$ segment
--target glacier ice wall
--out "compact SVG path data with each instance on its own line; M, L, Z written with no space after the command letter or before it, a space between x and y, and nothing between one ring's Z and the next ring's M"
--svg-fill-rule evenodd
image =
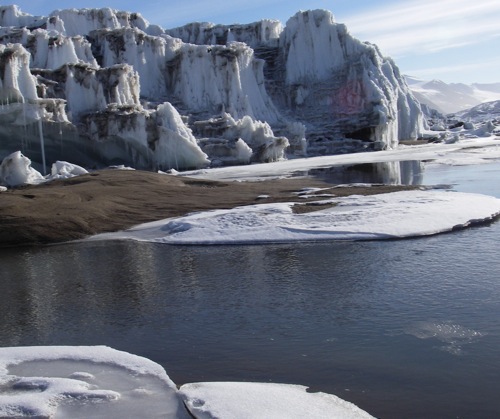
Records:
M44 136L49 161L66 160L91 167L114 163L149 169L187 168L277 160L291 154L310 155L395 147L400 139L416 138L423 129L422 111L392 60L382 56L377 47L354 39L344 25L335 23L332 13L322 10L299 12L283 26L280 22L268 20L242 25L216 25L208 23L195 23L169 30L151 24L139 14L108 9L55 10L49 17L31 16L12 6L0 6L0 158L20 148L34 160L39 162L39 141Z
M194 22L184 26L172 29L166 30L165 33L173 37L181 39L184 42L199 45L225 45L229 42L234 41L244 43L253 48L263 45L273 45L277 46L283 27L280 21L265 19L258 22L249 24L215 25L211 23L203 22Z
M189 44L183 44L177 58L169 63L171 76L169 86L173 95L181 100L184 106L195 111L208 111L213 114L224 111L239 119L247 115L253 118L268 121L272 123L279 119L279 114L265 90L263 74L264 61L254 59L253 50L245 44L237 42L232 42L225 46L200 46Z
M256 121L247 114L240 119L235 119L228 113L223 113L220 117L197 121L194 125L195 133L202 139L200 142L202 147L219 165L242 164L253 162L272 162L285 158L285 152L289 145L287 137L275 137L271 127L267 122Z
M298 13L289 19L281 35L279 57L283 68L282 81L284 87L281 101L289 104L298 119L305 121L311 131L310 139L319 152L330 153L335 139L344 137L372 142L383 148L397 146L399 139L416 138L423 129L423 117L419 104L413 97L393 61L383 56L376 46L361 42L350 35L345 25L335 23L333 15L326 10L312 10Z

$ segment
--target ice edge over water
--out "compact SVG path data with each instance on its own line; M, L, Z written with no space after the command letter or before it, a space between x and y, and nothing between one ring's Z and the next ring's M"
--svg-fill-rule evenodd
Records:
M241 417L252 418L275 417L300 418L304 417L325 418L372 418L370 415L353 404L327 393L308 393L305 386L264 383L200 383L183 385L180 392L161 366L148 359L104 346L42 346L38 347L22 347L0 348L0 417L69 417L76 418L97 417L120 418L126 417L211 418L234 418Z
M485 195L435 190L413 190L366 196L355 195L305 203L283 203L250 205L227 210L217 210L192 214L182 217L143 224L126 231L95 236L90 239L129 239L169 244L196 245L277 243L334 240L372 240L405 238L437 234L450 231L493 220L500 215L500 199ZM293 206L314 205L313 211L305 213L294 213Z

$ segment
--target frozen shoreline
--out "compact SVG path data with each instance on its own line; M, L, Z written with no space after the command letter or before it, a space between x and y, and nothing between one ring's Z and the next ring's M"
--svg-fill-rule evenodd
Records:
M302 241L337 240L366 240L416 237L446 232L495 219L500 215L500 199L484 195L436 190L413 189L409 191L368 196L353 191L351 196L345 197L338 186L327 185L322 188L303 191L300 195L302 202L288 202L255 204L231 209L189 214L185 216L135 226L130 230L94 236L90 240L115 239L128 239L170 244L191 244L195 245L277 243ZM338 165L411 160L424 160L437 164L458 165L483 164L500 159L500 148L497 139L478 139L455 144L436 144L400 148L388 151L290 160L273 163L187 172L182 174L204 180L242 181L258 184L263 179L280 179L289 177L298 172Z
M362 197L368 195L416 189L416 186L387 185L383 186L357 185L336 189L327 180L295 175L313 169L352 164L388 162L389 178L396 180L402 176L391 162L424 160L429 164L444 164L453 165L482 164L500 160L500 143L490 138L455 144L433 144L400 148L388 151L290 160L273 163L239 166L182 173L175 177L150 172L115 170L98 171L68 179L56 180L36 186L26 186L1 192L4 205L0 209L0 246L34 245L65 242L104 233L115 233L91 238L96 239L131 239L160 241L172 243L189 243L186 230L198 231L191 222L196 219L195 224L215 219L213 213L202 214L203 211L224 210L245 206L249 207L237 210L241 225L245 225L258 211L268 211L258 204L280 204L272 210L276 214L275 221L265 218L271 223L278 222L272 229L266 228L265 237L255 237L256 242L280 242L291 240L359 239L393 237L405 237L449 231L457 225L465 226L472 222L493 219L498 212L496 200L487 197L450 195L446 192L422 195L423 191L415 191L413 203L420 201L417 207L410 211L408 197L399 202L396 195L388 195L384 202ZM325 223L336 224L333 216L346 206L344 197L352 194L360 196L349 199L350 205L368 206L363 220L356 216L356 224L362 222L366 235L361 235L361 230L343 222L344 237L336 233L333 238L331 229L326 225L329 235L321 237L313 231L325 230ZM373 214L387 214L386 225L391 211L396 215L398 204L407 208L406 215L412 219L413 231L395 231L392 227L385 232L373 219ZM443 223L432 231L419 231L418 213L424 208L430 216L419 225L425 225L430 219L435 224L432 214L448 210L442 206L443 200L461 206L464 211L460 216L454 207L453 212L458 218L440 219ZM214 233L204 228L203 239L196 243L252 243L251 235L241 240L237 238L237 228L224 237L218 233L216 239L206 238ZM316 211L311 229L306 225L308 218L312 223L314 215L288 215L306 203L311 210L315 200L324 205L337 206L337 210ZM307 235L290 235L276 230L279 226L278 213L286 224L293 224ZM470 214L468 207L483 208ZM234 213L225 212L223 217L234 217ZM164 227L170 231L168 235L160 231ZM234 218L230 225L238 227ZM141 226L154 221L153 225ZM327 214L318 225L318 220Z
M334 240L363 240L407 238L430 235L447 232L479 223L492 221L500 215L500 199L483 195L431 190L413 190L366 196L354 195L346 197L315 200L306 204L294 203L260 204L234 208L230 210L217 210L193 214L173 219L163 220L138 226L126 231L95 236L91 240L108 239L129 239L159 243L183 245L249 244L279 243ZM299 206L313 209L305 212L293 210Z
M310 417L314 418L367 419L373 417L351 403L326 393L308 393L304 386L269 383L203 383L187 384L178 389L161 366L148 359L104 346L41 346L37 347L22 347L0 348L0 382L2 389L0 396L0 417L67 417L76 418L103 417L113 418L134 417L160 417L176 419L201 418L233 418L242 417L253 418L276 417L299 418Z

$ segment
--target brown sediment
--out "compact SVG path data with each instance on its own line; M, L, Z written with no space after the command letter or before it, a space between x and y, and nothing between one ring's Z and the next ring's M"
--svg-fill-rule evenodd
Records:
M310 178L296 178L250 182L221 182L140 171L104 170L69 179L52 181L38 186L25 186L0 193L0 246L36 245L63 242L83 238L94 234L122 230L141 223L172 217L181 216L191 212L218 209L226 209L248 204L278 202L296 202L304 204L307 200L298 196L296 192L308 187L330 188L334 186L318 179ZM401 186L380 185L370 187L356 186L333 189L327 192L340 196L355 194L367 195L402 190ZM321 209L315 206L301 207L297 212Z

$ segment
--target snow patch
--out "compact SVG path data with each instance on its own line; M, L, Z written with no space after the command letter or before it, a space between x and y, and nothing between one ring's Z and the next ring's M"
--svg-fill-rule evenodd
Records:
M229 210L217 210L192 214L182 217L137 226L130 230L122 232L94 236L92 239L118 238L169 244L188 244L197 245L274 243L334 240L366 240L404 238L437 234L469 226L476 223L492 220L500 214L500 199L484 195L432 190L414 190L366 196L354 195L341 198L334 197L329 199L298 204L294 203L259 204L240 207ZM294 213L294 205L316 205L311 211Z
M270 383L256 383L212 382L210 383L195 383L183 385L180 391L187 407L194 416L201 419L215 418L224 419L245 418L249 419L272 418L302 419L302 418L327 419L335 418L340 419L367 419L373 417L351 403L345 401L333 395L319 392L315 393L307 392L307 387L296 385L290 385Z

